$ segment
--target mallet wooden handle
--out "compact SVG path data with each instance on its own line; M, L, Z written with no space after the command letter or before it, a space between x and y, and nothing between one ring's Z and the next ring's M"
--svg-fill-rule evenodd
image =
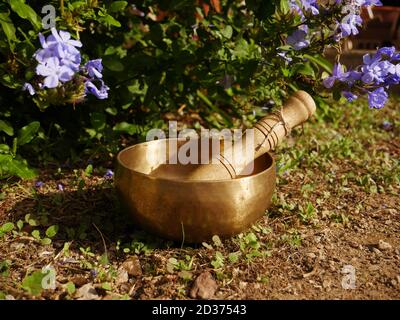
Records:
M254 136L254 144L255 148L254 152L243 152L235 156L235 161L231 161L222 155L228 154L231 148L235 148L234 144L230 146L224 146L224 152L214 156L218 157L219 163L203 165L198 165L186 178L190 180L217 180L234 178L242 173L247 166L258 157L274 148L289 133L291 129L303 123L313 115L316 109L315 103L312 97L307 93L303 91L296 91L285 103L280 113L267 116L263 118L255 125ZM242 150L246 150L246 134L244 134L240 142Z

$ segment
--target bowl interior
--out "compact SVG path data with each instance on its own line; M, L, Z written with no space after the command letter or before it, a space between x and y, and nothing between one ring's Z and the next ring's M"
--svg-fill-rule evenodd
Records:
M176 139L163 139L161 140L155 140L135 145L127 148L120 152L117 159L120 165L129 170L146 175L150 175L153 171L161 166L171 166L172 169L175 164L169 164L167 160L171 154L174 154L184 146L189 150L188 144L193 143L193 150L196 150L197 158L195 159L197 163L201 162L201 150L208 149L208 154L212 154L213 150L213 146L211 140L207 139L209 143L205 143L205 139L193 139L189 141ZM268 169L272 166L273 160L270 154L267 153L255 159L255 162L249 166L253 166L252 170L246 170L243 172L251 172L250 174L242 175L237 178L238 179L259 174ZM198 164L188 164L180 167L180 170L184 169L191 170L191 167Z

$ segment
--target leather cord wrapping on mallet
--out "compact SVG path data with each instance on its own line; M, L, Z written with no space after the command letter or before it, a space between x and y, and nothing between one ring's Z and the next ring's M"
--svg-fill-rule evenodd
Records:
M236 175L237 177L236 171L234 167L230 161L228 161L228 159L221 154L220 153L218 159L228 172L233 180L235 177L236 179Z
M267 123L265 121L261 120L254 125L254 128L258 129L264 136L264 139L256 148L257 151L261 146L263 146L266 140L268 141L270 148L270 150L274 150L279 141L277 134L274 129L278 126L281 125L284 127L285 131L285 136L288 136L290 133L290 129L284 119L282 115L282 111L279 111L264 119L270 119L275 120L274 117L277 117L276 122L272 127ZM269 138L270 136L272 139L272 144Z

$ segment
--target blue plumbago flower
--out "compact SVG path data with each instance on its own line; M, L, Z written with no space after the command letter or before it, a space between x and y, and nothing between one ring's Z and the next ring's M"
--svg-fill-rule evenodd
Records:
M326 88L332 88L337 80L343 82L347 80L349 76L349 74L348 72L344 72L344 66L339 63L338 63L334 65L333 69L332 76L328 77L323 80L323 83Z
M339 63L335 65L331 76L324 79L323 83L326 88L331 88L336 84L341 91L343 96L350 102L356 100L358 95L367 93L370 107L378 109L382 108L385 104L388 98L387 90L390 85L395 85L400 84L400 66L399 59L400 55L394 47L384 47L377 50L376 54L366 54L363 58L363 64L352 70L345 72L343 67Z
M41 64L46 64L48 60L54 57L60 59L60 65L69 67L73 71L78 71L81 60L81 56L79 51L74 47L81 47L82 45L79 41L70 39L71 35L67 32L61 30L59 35L55 27L51 29L52 34L45 39L43 35L39 33L39 39L41 43L43 49L38 50L35 54L36 60Z
M310 45L310 41L306 39L307 34L305 31L301 30L296 30L294 33L287 37L287 43L290 45L297 51L307 47Z
M97 87L92 81L88 80L85 83L85 93L88 94L88 93L93 95L97 97L99 99L107 99L108 97L108 93L109 87L104 84L104 80L103 82L100 78L99 80L100 84L100 89L98 88Z
M75 74L73 70L68 67L64 65L60 65L60 60L54 57L49 58L45 64L39 64L36 69L36 73L44 77L44 81L43 86L49 88L55 88L59 86L59 82L66 82L71 81Z
M362 73L358 71L352 70L350 70L347 77L346 82L349 86L351 86L357 81L361 79L362 75Z
M388 95L384 88L382 87L379 88L369 93L368 94L368 99L370 108L374 108L379 109L383 108L386 103L388 99Z
M386 121L383 121L382 125L383 129L388 131L392 129L393 125L390 121L384 120Z
M343 91L342 94L349 102L352 102L358 98L358 96L349 91Z
M52 28L51 31L53 36L57 43L66 48L77 47L82 47L82 43L78 40L75 40L71 39L71 36L69 32L63 31L59 31L59 34L55 28Z
M381 6L383 5L380 0L355 0L355 4L359 6Z
M302 20L306 19L305 18L305 12L311 12L312 15L318 15L319 13L318 5L317 0L289 0L289 6L292 11L293 12L301 16Z
M379 49L378 50L376 54L376 56L382 57L380 56L385 55L391 59L392 59L396 52L396 49L393 45L392 47L383 47Z
M95 269L91 269L90 271L90 275L94 278L96 277L98 273Z
M92 78L102 78L102 69L103 71L102 59L94 59L96 60L91 60L86 63L85 65L86 71L87 69L88 75Z
M114 176L114 172L110 169L107 169L107 170L104 176L106 178L112 178Z
M359 28L362 24L362 20L361 16L358 15L353 13L351 13L346 16L342 20L339 25L339 28L341 32L341 37L347 37L351 35L356 35L359 33L358 26Z
M300 0L301 4L304 9L304 10L309 11L314 15L318 15L319 13L317 0Z
M396 72L396 67L388 61L377 61L371 64L366 64L361 67L363 74L361 78L362 81L367 84L374 83L378 84L386 82L385 81L385 79L389 74L394 75Z
M301 7L300 6L297 0L289 0L289 6L292 12L299 14L302 18L304 18L304 14Z
M293 59L287 56L287 52L279 52L276 54L288 63L290 63L292 60Z
M57 189L60 191L64 191L64 187L63 184L59 183L57 185Z
M36 92L32 85L29 83L25 83L23 86L23 90L26 91L28 91L30 95L35 95Z
M50 88L48 89L56 88L76 78L83 80L85 89L85 94L89 93L94 95L100 99L107 99L109 89L101 79L103 68L101 59L90 60L81 68L81 55L78 48L82 47L82 43L78 40L72 39L70 33L65 31L58 31L52 27L51 34L46 37L39 32L39 40L42 48L36 51L34 57L38 63L36 67L36 74L41 78L43 82L37 82L38 89ZM22 90L27 90L32 96L36 93L35 89L30 83L25 83ZM100 81L100 88L98 89L92 80Z
M43 186L45 184L41 181L36 181L35 183L35 187L39 188Z

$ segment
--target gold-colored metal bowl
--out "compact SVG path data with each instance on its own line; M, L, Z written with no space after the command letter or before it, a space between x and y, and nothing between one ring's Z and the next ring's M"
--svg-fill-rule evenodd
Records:
M159 236L170 239L194 243L209 240L214 234L223 237L230 237L243 231L259 219L270 205L275 186L275 164L271 155L267 153L255 160L253 174L230 180L208 181L178 180L154 177L149 174L158 166L161 152L165 152L165 140L154 140L129 147L120 152L117 157L117 166L115 176L115 186L123 205L133 217L134 221L144 229ZM178 148L185 142L178 140ZM150 160L148 154L153 155Z

